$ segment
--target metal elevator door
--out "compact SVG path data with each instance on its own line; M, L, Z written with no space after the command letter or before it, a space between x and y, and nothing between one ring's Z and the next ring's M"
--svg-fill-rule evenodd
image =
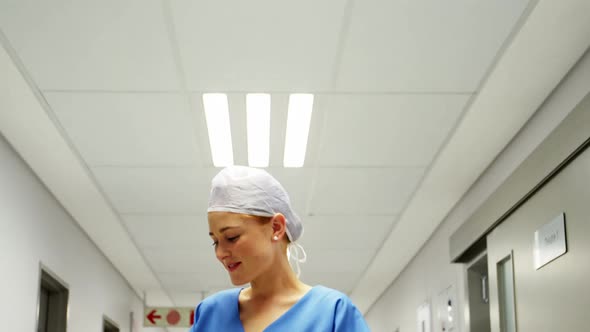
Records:
M590 261L589 257L590 243L590 151L586 149L492 231L487 237L487 245L490 303L490 320L492 332L521 332L588 331L587 315L590 304ZM547 264L537 269L534 262L535 232L562 214L565 214L565 236L567 243L567 252Z

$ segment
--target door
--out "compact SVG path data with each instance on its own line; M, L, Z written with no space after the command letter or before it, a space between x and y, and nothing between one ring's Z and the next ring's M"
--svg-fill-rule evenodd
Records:
M488 235L487 240L490 316L491 332L519 332L589 331L587 314L590 307L590 219L590 153L587 149L547 183ZM565 236L567 243L567 252L537 270L534 262L535 232L563 213L565 214Z

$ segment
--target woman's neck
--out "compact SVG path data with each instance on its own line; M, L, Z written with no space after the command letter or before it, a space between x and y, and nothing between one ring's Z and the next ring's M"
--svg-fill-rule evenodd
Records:
M262 299L285 295L288 296L295 294L301 294L307 292L311 287L300 281L291 268L287 260L285 259L280 259L279 262L268 271L259 276L249 284L252 286L248 289L249 297L253 299Z

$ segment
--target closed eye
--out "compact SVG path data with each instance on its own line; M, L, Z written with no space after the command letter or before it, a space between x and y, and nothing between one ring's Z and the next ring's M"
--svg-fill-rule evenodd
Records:
M238 236L229 237L225 238L228 239L226 240L233 243L237 241L239 239L240 235L236 235ZM210 245L212 246L216 248L217 248L218 244L219 241L215 241Z

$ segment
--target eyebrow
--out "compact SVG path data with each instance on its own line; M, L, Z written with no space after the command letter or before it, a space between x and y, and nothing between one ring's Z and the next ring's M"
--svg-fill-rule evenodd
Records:
M229 229L233 228L237 228L240 226L227 226L222 228L218 231L221 233L222 233ZM213 236L214 234L211 232L209 232L209 236Z

